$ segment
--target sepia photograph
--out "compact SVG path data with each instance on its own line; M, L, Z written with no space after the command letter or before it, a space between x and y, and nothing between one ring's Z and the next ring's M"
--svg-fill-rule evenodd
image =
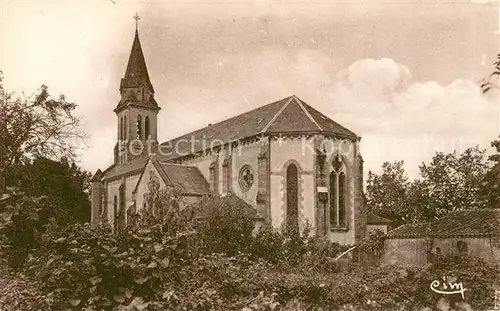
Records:
M492 0L69 0L0 0L0 311L76 310L170 311L500 311L500 1Z

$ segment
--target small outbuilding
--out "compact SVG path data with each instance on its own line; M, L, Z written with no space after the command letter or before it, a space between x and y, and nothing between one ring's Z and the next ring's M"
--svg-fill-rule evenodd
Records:
M455 211L437 220L427 223L406 224L389 231L386 237L383 261L389 264L423 265L432 262L434 258L442 256L474 256L489 262L500 262L500 209L476 209L472 210Z

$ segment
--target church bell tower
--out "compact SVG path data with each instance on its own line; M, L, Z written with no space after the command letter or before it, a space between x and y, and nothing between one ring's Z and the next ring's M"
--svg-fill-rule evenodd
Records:
M157 137L157 116L160 109L154 97L154 89L149 77L144 56L139 38L138 29L138 22L139 18L137 14L133 17L136 21L136 28L135 35L125 75L121 80L120 87L120 92L121 98L118 104L114 110L117 116L117 141L114 152L114 160L115 164L130 162L133 158L146 152L158 144Z

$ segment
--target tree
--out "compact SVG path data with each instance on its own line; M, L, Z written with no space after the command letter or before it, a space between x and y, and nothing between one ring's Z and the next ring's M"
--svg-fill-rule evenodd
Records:
M410 182L404 170L402 160L391 163L385 162L382 166L383 172L379 175L370 172L367 184L367 205L369 210L379 215L390 219L397 225L405 223L426 222L442 217L452 211L488 207L485 194L490 194L498 199L499 195L485 191L484 181L490 170L490 166L487 161L485 151L480 149L476 147L466 149L462 154L437 152L429 163L423 163L420 167L420 178ZM499 183L492 178L492 182Z
M500 54L497 55L497 60L493 63L494 67L494 71L492 72L488 78L483 79L480 86L484 94L488 92L493 88L498 89L499 85L493 82L492 81L493 78L497 78L497 80L500 76Z
M500 139L492 141L491 146L495 148L496 153L489 156L488 159L491 165L490 169L487 172L481 184L480 194L483 199L488 207L499 208L500 206Z
M56 100L50 97L47 86L43 85L34 95L29 97L19 96L5 90L2 83L3 77L0 71L0 193L5 191L5 174L14 166L22 163L26 160L41 156L53 159L59 159L62 155L74 160L77 143L85 137L79 128L80 119L73 114L77 104L66 101L65 97L61 94Z
M429 164L423 163L420 167L420 171L422 178L422 191L427 192L427 213L426 218L430 219L442 217L451 211L481 208L486 207L485 202L481 195L481 184L489 168L485 154L486 151L480 149L477 147L466 149L463 153L459 155L455 152L447 154L441 152L437 152Z
M409 210L411 207L408 200L408 188L410 183L408 177L403 168L404 161L396 161L392 163L384 162L382 166L382 175L375 174L369 171L366 189L367 205L369 210L383 217L389 218L396 224L401 224L409 221L411 217Z
M91 174L81 169L74 163L63 157L60 161L56 161L46 158L40 157L29 162L13 167L6 176L7 183L16 187L23 191L27 195L33 197L45 196L48 203L48 208L42 211L42 220L47 221L50 217L62 224L65 224L90 221L90 203L89 199L90 183Z

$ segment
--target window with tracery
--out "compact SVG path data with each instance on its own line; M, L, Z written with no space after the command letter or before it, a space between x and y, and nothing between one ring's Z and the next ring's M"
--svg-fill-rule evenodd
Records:
M340 158L340 156L335 156L332 162L332 170L330 174L329 183L329 189L330 223L330 227L344 227L347 225L346 218L346 195L347 191L346 186L346 170L345 165Z

